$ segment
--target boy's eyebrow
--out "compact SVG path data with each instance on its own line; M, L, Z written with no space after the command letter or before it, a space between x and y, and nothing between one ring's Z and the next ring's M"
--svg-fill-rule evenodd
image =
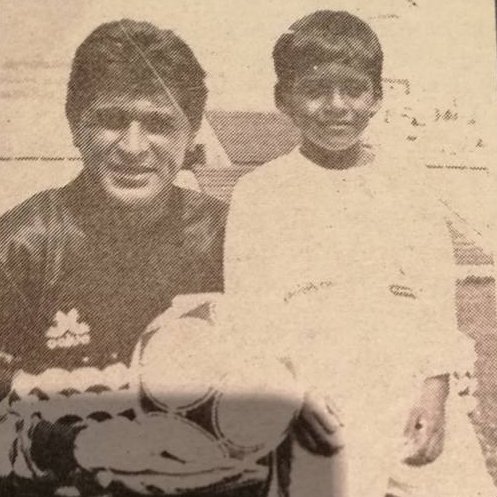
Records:
M345 74L345 75L334 74L330 75L324 74L320 74L318 75L310 75L305 77L300 81L307 82L305 81L314 82L325 82L344 81L356 83L367 83L371 80L367 76L357 75L353 75L355 76Z
M300 81L298 86L305 87L330 87L338 84L348 86L346 85L357 86L367 88L368 84L367 80L351 78L344 77L339 79L335 78L319 77L321 78L312 78Z

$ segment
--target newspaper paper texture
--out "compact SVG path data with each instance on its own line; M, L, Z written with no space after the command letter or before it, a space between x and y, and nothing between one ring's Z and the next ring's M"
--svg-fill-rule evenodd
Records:
M497 496L497 314L494 258L497 251L497 77L496 5L493 0L341 0L331 1L151 0L22 1L0 0L0 103L0 497L136 497L141 495L199 497L489 497Z

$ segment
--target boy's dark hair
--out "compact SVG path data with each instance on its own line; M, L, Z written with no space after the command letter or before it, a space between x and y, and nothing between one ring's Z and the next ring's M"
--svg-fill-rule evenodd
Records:
M117 90L136 92L137 94L162 92L167 92L165 86L173 92L180 106L195 130L199 129L207 97L207 88L205 84L205 73L189 46L171 30L162 30L149 23L125 19L100 25L82 43L77 50L73 61L66 99L66 114L70 123L76 122L95 96L98 91Z
M292 24L287 32L280 36L273 50L273 58L277 81L275 88L275 96L277 103L281 98L282 94L292 83L297 73L305 71L315 65L330 62L338 62L355 68L359 68L369 74L372 80L375 96L380 99L382 95L382 80L383 52L378 37L367 23L347 12L343 11L320 10L306 16Z

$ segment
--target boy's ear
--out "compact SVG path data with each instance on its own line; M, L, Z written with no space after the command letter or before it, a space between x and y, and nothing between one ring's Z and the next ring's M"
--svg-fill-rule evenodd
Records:
M370 118L374 117L379 110L381 109L383 101L382 97L377 97L373 103L370 109Z

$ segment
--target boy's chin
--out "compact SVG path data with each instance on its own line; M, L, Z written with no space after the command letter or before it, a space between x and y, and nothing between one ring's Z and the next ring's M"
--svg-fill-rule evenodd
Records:
M343 153L349 150L355 149L360 143L360 138L353 138L355 139L343 140L334 140L312 139L308 139L307 142L311 144L312 147L322 151L324 153Z

